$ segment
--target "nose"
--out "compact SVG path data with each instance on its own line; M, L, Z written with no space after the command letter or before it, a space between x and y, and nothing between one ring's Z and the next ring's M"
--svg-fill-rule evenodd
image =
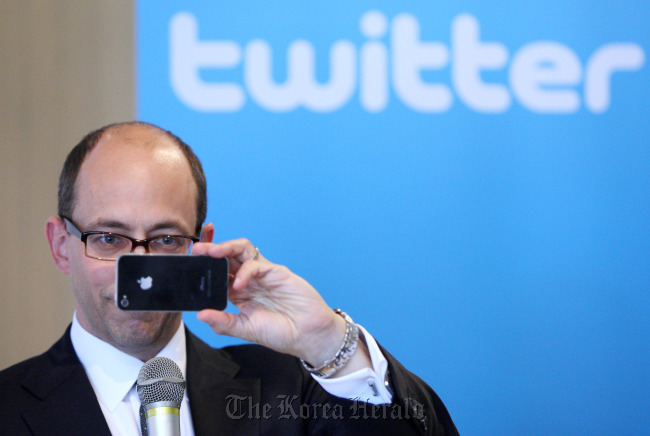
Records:
M148 253L148 251L144 246L140 245L132 249L131 253L138 254L144 254Z
M132 245L130 253L140 254L144 254L149 253L149 240L145 239L140 240L134 239L131 240Z

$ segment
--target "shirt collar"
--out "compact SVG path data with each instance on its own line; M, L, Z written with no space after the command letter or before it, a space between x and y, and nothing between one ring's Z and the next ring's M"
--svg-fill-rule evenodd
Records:
M142 361L119 350L88 332L79 323L75 312L72 323L71 332L71 340L76 353L84 368L99 401L113 413L119 404L127 395L133 386L140 370L143 365ZM186 340L184 332L184 324L181 320L180 326L169 342L156 356L171 358L177 364L186 380Z

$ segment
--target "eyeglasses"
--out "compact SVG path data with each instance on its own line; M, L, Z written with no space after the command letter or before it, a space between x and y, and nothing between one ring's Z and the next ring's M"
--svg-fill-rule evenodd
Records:
M122 254L132 253L137 246L142 246L147 253L158 254L187 254L190 250L193 243L199 242L199 238L194 236L172 235L163 235L140 240L116 233L96 231L83 232L68 218L62 217L66 224L66 229L68 233L79 238L85 244L85 256L96 259L111 261L115 260Z

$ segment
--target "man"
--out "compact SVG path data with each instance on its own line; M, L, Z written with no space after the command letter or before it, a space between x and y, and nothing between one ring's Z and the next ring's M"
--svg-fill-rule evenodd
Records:
M133 122L107 126L87 135L68 155L59 183L59 216L47 219L46 236L57 269L70 276L76 309L70 329L47 353L18 364L0 373L0 432L11 434L138 434L140 426L134 382L142 363L156 356L167 356L178 363L188 383L181 409L182 434L345 434L359 431L392 434L458 434L444 406L433 391L377 345L369 333L353 324L350 318L329 308L311 285L286 268L267 261L250 241L243 239L213 244L214 225L204 224L207 206L205 178L200 163L189 147L172 134L149 124ZM265 346L250 345L213 350L184 328L180 313L125 312L115 306L115 256L106 255L106 245L125 242L121 253L154 252L159 241L197 239L191 254L229 258L231 278L229 300L238 307L238 314L209 310L200 311L197 318L208 323L215 333L236 336Z

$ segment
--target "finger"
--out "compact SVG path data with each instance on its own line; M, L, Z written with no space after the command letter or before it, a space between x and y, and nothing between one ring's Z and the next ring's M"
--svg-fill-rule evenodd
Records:
M263 282L267 275L280 266L266 262L262 263L253 260L249 260L244 262L236 273L234 281L232 283L232 288L237 291L242 290L250 286L252 278ZM260 283L261 287L265 288L273 285L273 283L267 281L267 283Z
M235 336L230 333L236 323L236 314L209 309L205 309L197 313L197 320L207 323L216 334Z
M206 248L201 247L205 244L198 243L194 245L204 254L205 254L215 257L227 257L236 261L241 264L250 259L258 260L262 259L257 248L253 246L251 242L244 238L228 241L217 244L211 244ZM207 250L204 253L203 250Z
M191 251L192 256L193 255L208 255L208 253L210 246L215 244L213 244L204 242L198 242L193 244Z
M255 260L257 261L262 259L259 249L252 244L249 240L242 238L220 244L224 250L229 251L226 255L231 258L236 258L241 264L249 260Z
M270 266L265 264L263 268L258 262L252 261L244 262L235 275L235 280L233 280L232 285L233 290L240 291L247 288L252 278L263 278L266 273L267 275Z
M200 237L200 241L203 242L212 242L213 237L214 233L214 226L212 223L208 223L204 225L203 224Z
M235 240L227 241L217 244L211 248L211 253L237 260L242 263L249 259L254 254L254 249L251 243L246 239L243 238Z
M247 317L242 314L237 314L219 311L211 309L204 309L197 314L197 319L207 323L215 334L237 337L251 342L255 342L255 338L250 329L246 328L247 322Z
M229 241L218 244L200 242L193 244L191 255L205 255L217 258L229 258L229 268L230 278L229 282L231 285L235 275L243 263L247 260L255 260L268 262L259 255L259 250L251 245L248 240L244 239L233 241Z

